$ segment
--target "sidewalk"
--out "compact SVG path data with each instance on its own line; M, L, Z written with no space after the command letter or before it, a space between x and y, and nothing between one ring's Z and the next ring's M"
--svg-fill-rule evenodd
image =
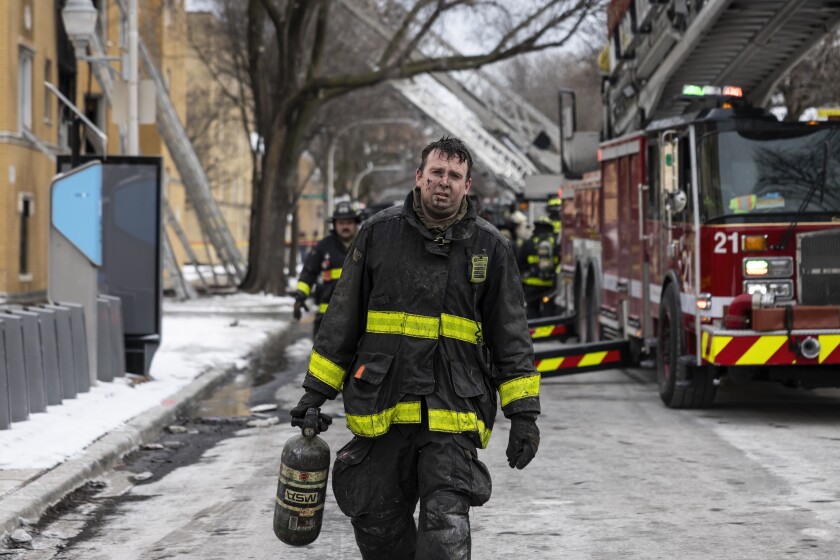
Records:
M52 407L46 413L34 414L25 422L14 423L9 430L0 431L0 540L12 532L22 520L35 521L51 505L109 467L174 421L182 410L209 394L233 374L247 365L245 357L250 350L287 324L292 304L291 298L238 294L183 302L164 302L163 343L154 358L151 369L152 381L133 385L128 378L119 378L110 383L99 382L91 391Z

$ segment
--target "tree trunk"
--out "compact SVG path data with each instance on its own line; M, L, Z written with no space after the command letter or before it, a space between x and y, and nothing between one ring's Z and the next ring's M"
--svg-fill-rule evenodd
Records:
M286 129L282 128L273 134L270 141L266 140L266 152L263 158L259 183L252 199L252 220L249 243L248 272L241 286L242 291L253 293L264 292L275 295L285 295L285 261L284 257L285 233L289 205L280 181L296 181L296 166L289 164L289 157L284 157L284 148L287 141Z
M296 271L298 260L300 243L300 239L299 231L300 227L299 220L299 207L297 207L292 211L291 239L288 262L288 275L292 276L296 276Z

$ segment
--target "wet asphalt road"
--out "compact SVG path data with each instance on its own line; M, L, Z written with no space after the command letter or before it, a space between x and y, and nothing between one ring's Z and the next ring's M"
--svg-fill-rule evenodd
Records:
M610 371L543 381L540 454L524 472L509 469L504 459L508 423L500 417L489 447L479 455L493 474L494 490L489 504L472 512L474 560L639 558L644 559L837 559L840 551L840 391L798 391L762 384L724 387L714 408L701 411L671 411L661 405L650 370ZM283 442L296 432L286 424L287 410L296 403L306 362L311 324L304 323L273 340L250 368L182 423L187 432L162 434L158 441L162 448L137 451L108 476L68 498L33 530L35 550L0 551L13 559L163 559L168 558L359 559L351 527L328 492L323 533L313 545L297 549L284 546L273 536L271 525L278 461ZM281 424L260 428L246 428L249 405L277 402ZM324 436L334 453L349 437L341 418L340 402L325 407L340 417ZM151 479L136 483L134 475L151 471Z

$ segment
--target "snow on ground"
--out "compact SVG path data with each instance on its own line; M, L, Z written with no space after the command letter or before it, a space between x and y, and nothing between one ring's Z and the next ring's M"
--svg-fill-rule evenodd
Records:
M100 382L88 392L66 400L60 406L51 406L46 413L32 414L28 421L14 423L10 429L0 431L0 469L37 469L50 468L79 453L93 441L141 413L159 404L169 404L168 399L207 369L232 364L245 365L243 358L251 348L263 342L268 334L282 328L287 322L267 314L287 312L293 303L292 298L237 294L230 296L219 296L184 302L167 302L164 306L163 341L153 360L151 369L152 381L132 386L125 377L110 383Z

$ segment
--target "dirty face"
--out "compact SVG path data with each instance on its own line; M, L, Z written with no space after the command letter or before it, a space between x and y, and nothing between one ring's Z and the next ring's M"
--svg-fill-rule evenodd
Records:
M424 214L434 220L443 220L454 216L460 208L461 202L471 187L471 179L467 179L467 161L460 162L457 156L448 156L437 151L433 151L428 157L424 168L416 171L416 186L420 189L421 197L421 204Z
M336 219L334 225L335 231L341 241L345 243L352 241L356 234L357 230L357 222L353 219Z

